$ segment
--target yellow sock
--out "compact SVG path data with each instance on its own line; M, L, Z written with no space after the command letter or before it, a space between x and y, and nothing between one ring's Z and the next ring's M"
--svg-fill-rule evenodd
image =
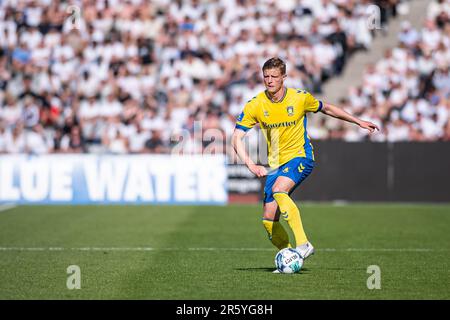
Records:
M294 235L296 243L296 246L306 243L308 241L305 233L303 227L300 215L300 211L288 194L284 192L275 192L273 195L280 209L282 216L286 220Z
M279 221L275 221L267 220L263 219L263 224L268 234L269 238L274 245L280 250L287 247L291 247L289 243L289 237L282 225L281 225Z

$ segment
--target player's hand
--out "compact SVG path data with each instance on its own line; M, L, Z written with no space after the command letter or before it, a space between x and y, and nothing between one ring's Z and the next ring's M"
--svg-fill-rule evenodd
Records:
M370 122L366 121L361 121L359 124L360 127L367 130L371 133L372 133L376 130L380 130L378 126Z
M248 167L250 171L258 177L263 177L267 175L267 171L265 167L260 165L249 165Z

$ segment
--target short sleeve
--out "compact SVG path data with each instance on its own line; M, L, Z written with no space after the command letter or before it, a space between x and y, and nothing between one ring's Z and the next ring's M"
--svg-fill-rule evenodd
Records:
M255 111L255 104L251 101L245 105L243 110L237 118L236 125L235 127L242 130L246 132L247 131L254 127L254 126L257 122L255 115L254 117Z
M308 112L314 112L314 113L318 112L322 109L323 105L323 103L322 101L317 99L312 95L310 93L306 92L305 105L305 111Z

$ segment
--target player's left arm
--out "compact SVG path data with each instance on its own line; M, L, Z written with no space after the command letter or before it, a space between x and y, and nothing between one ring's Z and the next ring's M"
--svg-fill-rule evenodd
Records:
M377 125L367 121L365 121L354 116L348 113L342 109L338 107L328 103L323 103L323 105L320 111L325 114L348 122L353 123L364 129L368 130L371 134L372 133L376 130L380 130L378 126Z

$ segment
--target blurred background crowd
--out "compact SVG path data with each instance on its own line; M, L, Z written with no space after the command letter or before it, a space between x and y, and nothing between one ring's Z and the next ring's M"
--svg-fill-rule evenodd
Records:
M212 147L224 146L234 127L235 119L247 101L262 89L261 66L269 57L278 56L287 62L288 70L287 86L306 89L315 94L323 94L322 83L333 77L339 77L351 55L360 50L370 51L374 37L386 34L388 21L396 18L399 0L370 1L360 0L226 0L154 1L132 0L33 1L1 0L0 5L0 153L56 153L65 152L116 153L166 153L182 146L184 153L197 153ZM383 59L361 71L364 75L360 86L350 88L347 97L335 103L363 118L379 124L383 132L369 138L355 127L348 127L324 118L308 129L312 139L342 139L348 141L427 141L450 140L450 20L450 3L446 0L433 0L428 6L425 25L417 31L407 22L403 23L397 47L386 52ZM367 28L372 4L379 5L380 13L380 30Z
M403 21L398 36L398 44L395 48L387 50L381 60L374 64L368 65L363 73L363 81L359 86L350 88L347 96L338 103L349 111L365 119L371 120L379 125L383 130L369 138L374 141L450 141L450 1L430 1L422 30L415 30L408 21ZM329 121L322 128L318 126L314 127L317 138L324 139L330 138L343 139L347 141L360 141L366 139L367 135L353 126L345 126L341 123Z

